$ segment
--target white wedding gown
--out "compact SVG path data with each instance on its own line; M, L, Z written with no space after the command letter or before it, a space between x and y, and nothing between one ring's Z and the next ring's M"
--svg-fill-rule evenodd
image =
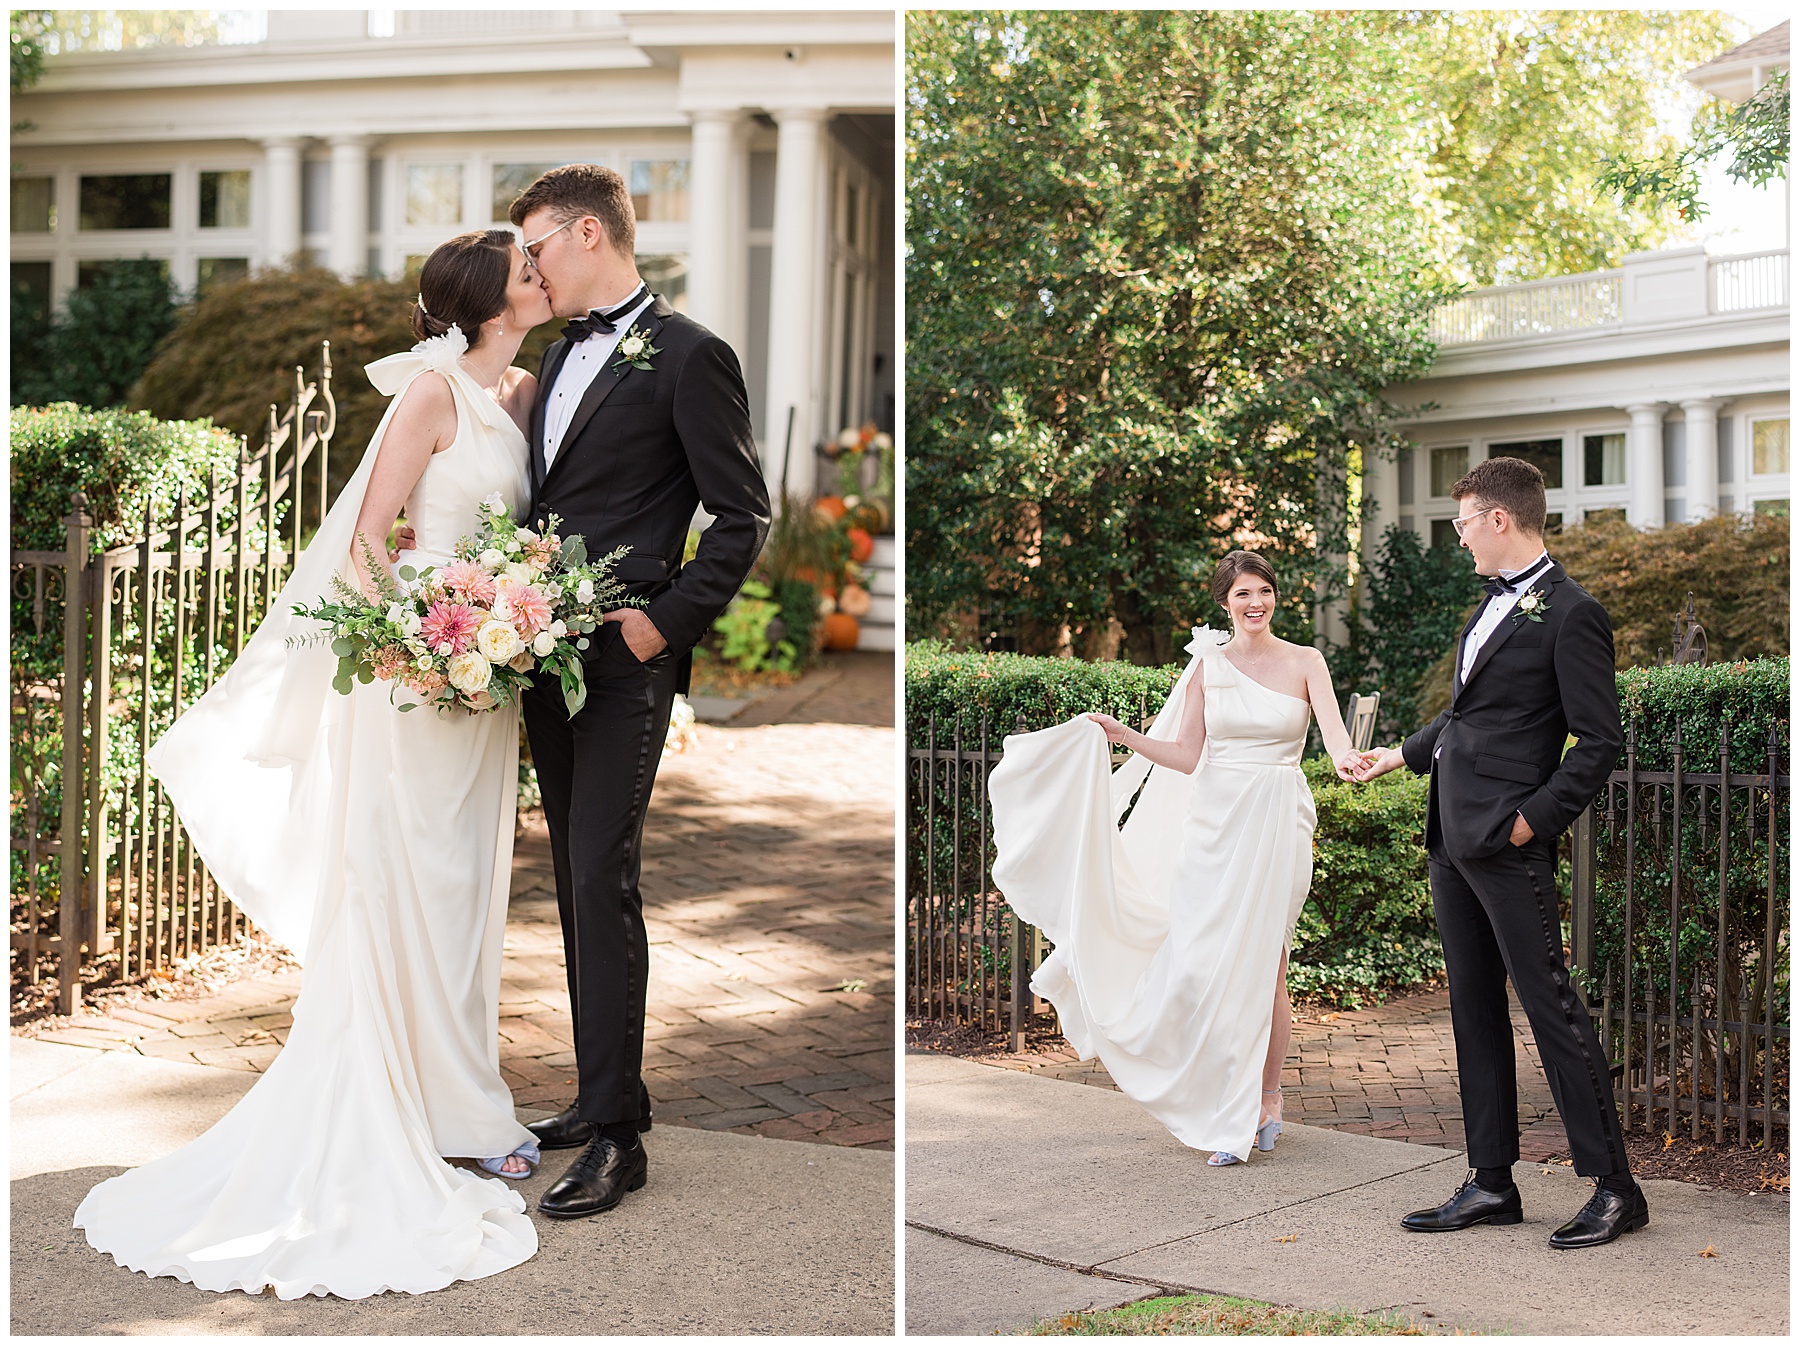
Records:
M1003 759L991 775L996 885L1022 918L1046 932L1056 949L1032 978L1032 987L1056 1006L1066 1039L1084 1059L1098 1055L1118 1086L1188 1146L1248 1157L1259 1119L1259 1094L1281 955L1290 942L1310 885L1315 809L1300 766L1310 715L1309 703L1262 686L1234 667L1221 651L1228 636L1201 628L1189 648L1196 655L1149 733L1173 740L1193 678L1203 679L1206 738L1202 761L1192 777L1133 758L1114 773L1104 729L1084 716L1038 732L1007 737Z
M319 596L348 547L377 446L400 398L396 396L363 461L266 621L228 674L160 739L149 759L224 892L304 959L303 985L287 1044L240 1102L211 1129L181 1150L97 1185L74 1215L92 1245L132 1270L184 1280L204 1289L360 1298L389 1290L420 1293L500 1272L534 1255L538 1241L521 1196L505 1182L444 1161L505 1155L532 1138L517 1121L498 1063L497 1011L517 784L517 710L481 713L397 710L380 680L340 697L328 688L335 661L326 648L286 649L285 637L320 627L291 617L292 604ZM520 509L529 491L523 434L438 340L368 367L379 391L397 395L427 367L444 371L453 390L460 424L452 446L433 455L405 510L418 540L414 563L443 563L460 537L476 530L482 499L494 491Z

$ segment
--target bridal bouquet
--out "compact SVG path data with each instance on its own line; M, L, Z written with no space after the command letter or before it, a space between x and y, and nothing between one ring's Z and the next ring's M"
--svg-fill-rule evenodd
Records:
M332 685L341 695L378 678L409 690L418 700L399 704L403 712L421 704L480 712L512 704L536 675L557 676L571 717L585 704L586 690L581 655L605 612L632 602L612 572L627 546L591 561L581 536L558 537L558 516L551 515L544 535L515 524L497 492L484 500L481 529L458 544L452 561L441 567L400 567L397 583L363 538L363 557L378 591L373 600L340 576L333 579L334 601L295 606L296 615L327 623L329 629L299 641L329 639L339 664Z

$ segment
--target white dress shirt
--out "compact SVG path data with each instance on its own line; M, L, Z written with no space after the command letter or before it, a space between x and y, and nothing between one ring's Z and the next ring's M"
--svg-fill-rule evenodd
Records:
M1465 683L1483 645L1514 608L1521 597L1530 589L1532 581L1540 577L1551 563L1546 551L1521 571L1501 572L1499 578L1515 586L1513 592L1490 596L1474 627L1464 641L1461 654L1459 681Z
M557 373L545 407L544 438L545 471L553 463L580 401L597 375L608 366L619 343L655 297L647 292L642 299L625 317L619 319L613 333L597 333L574 345Z

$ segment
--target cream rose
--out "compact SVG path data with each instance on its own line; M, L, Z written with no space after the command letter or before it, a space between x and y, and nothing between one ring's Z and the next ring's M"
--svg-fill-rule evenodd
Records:
M470 695L485 689L491 680L492 670L489 661L477 651L468 651L450 658L447 669L447 676L451 685L460 692Z
M532 652L539 657L547 657L555 650L556 638L550 631L541 631L534 638L531 645Z
M488 548L480 553L477 559L480 565L491 571L497 570L506 563L505 554L496 548Z
M519 655L526 647L510 622L499 620L489 620L478 629L476 639L476 648L487 661L494 664L505 664Z

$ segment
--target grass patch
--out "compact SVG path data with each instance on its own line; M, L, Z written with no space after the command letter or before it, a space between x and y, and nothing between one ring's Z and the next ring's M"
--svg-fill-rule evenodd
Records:
M1197 1294L1149 1298L1109 1310L1065 1314L1057 1318L1037 1320L1029 1335L1427 1335L1423 1329L1396 1315L1294 1309L1228 1296Z

